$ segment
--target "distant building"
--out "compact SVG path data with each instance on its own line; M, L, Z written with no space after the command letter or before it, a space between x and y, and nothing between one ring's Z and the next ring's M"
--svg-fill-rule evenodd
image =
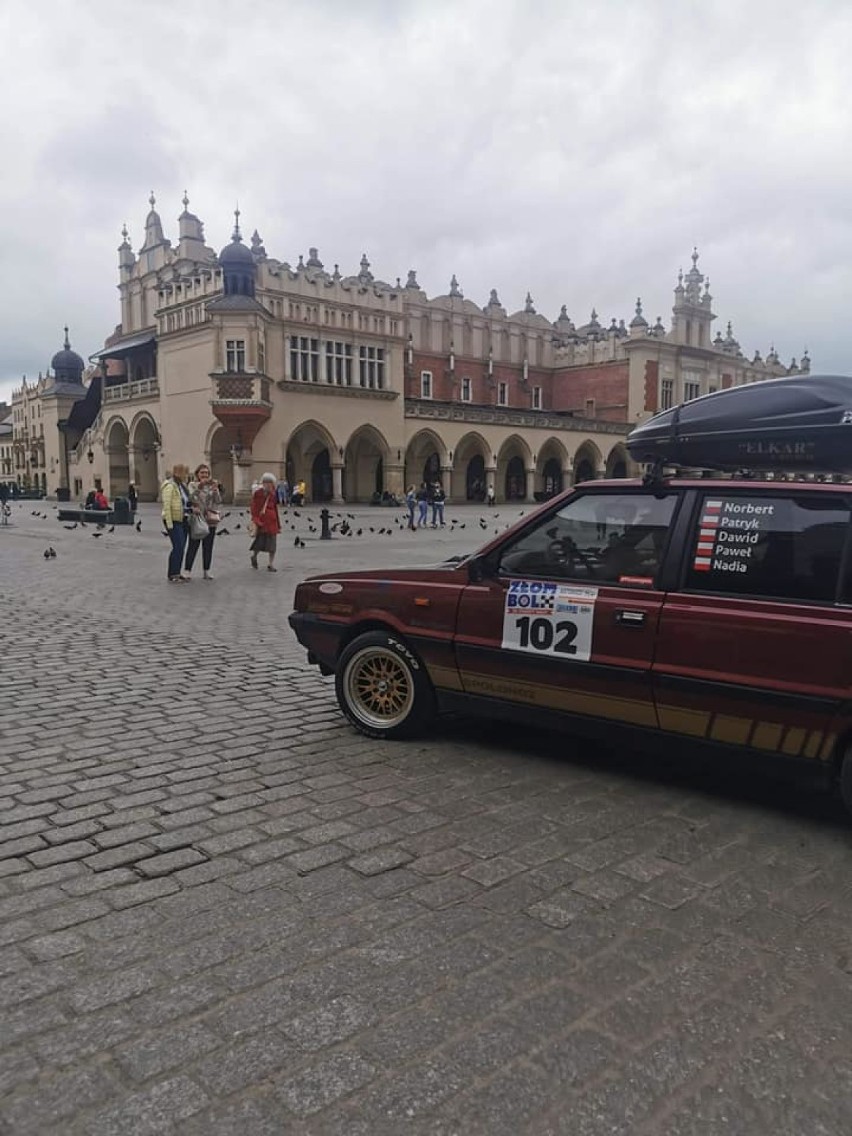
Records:
M47 477L48 488L67 484L73 493L97 481L114 497L134 482L141 499L152 499L172 463L207 461L234 499L245 500L253 480L264 470L306 481L311 501L366 501L383 493L401 494L407 484L440 479L452 501L479 500L493 487L497 500L534 500L580 480L633 473L623 441L631 426L656 410L717 388L800 370L782 366L775 355L746 361L731 331L711 339L711 297L694 252L691 272L678 278L671 326L649 325L638 302L633 320L601 324L594 310L588 322L576 327L564 309L554 323L537 312L529 293L523 309L509 316L494 290L483 308L465 298L454 276L447 294L430 300L410 270L405 283L377 280L365 254L355 274L327 271L314 248L294 266L269 257L256 230L247 247L236 219L232 240L218 255L205 244L203 226L184 199L176 245L166 238L152 193L142 248L135 255L125 229L119 251L120 324L92 358L97 366L77 413L66 418L65 438L70 446L66 480L62 482L62 446L40 455L29 476Z

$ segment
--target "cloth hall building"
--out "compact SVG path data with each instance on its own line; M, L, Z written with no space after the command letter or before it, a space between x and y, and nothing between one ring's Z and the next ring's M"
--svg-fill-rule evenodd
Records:
M154 499L171 464L206 460L233 500L246 500L252 483L267 469L292 481L305 479L310 501L367 501L424 480L441 480L451 501L482 500L491 488L497 501L541 499L576 481L634 473L623 443L629 429L655 411L722 387L808 370L809 359L783 366L775 353L746 359L728 324L726 336L712 334L712 297L694 251L691 271L678 276L670 325L648 323L638 300L631 320L602 324L594 310L587 322L575 325L564 308L554 323L536 311L529 293L523 309L509 315L494 290L483 307L465 298L454 276L447 294L429 299L412 271L392 285L375 277L365 254L353 275L327 270L314 247L294 265L268 256L258 232L245 244L237 220L231 242L218 254L205 244L203 225L184 197L176 244L166 238L152 193L142 248L134 253L125 228L119 251L120 322L83 375L82 360L66 347L55 357L63 372L22 386L13 396L13 421L37 430L14 440L17 481L39 479L49 493L77 496L99 482L112 498L134 483L141 500ZM56 408L47 415L35 406L46 399Z

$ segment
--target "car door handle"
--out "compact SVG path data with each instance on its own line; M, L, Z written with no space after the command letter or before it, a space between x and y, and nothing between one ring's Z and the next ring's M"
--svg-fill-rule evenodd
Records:
M646 617L646 613L643 611L624 609L618 609L615 613L615 622L619 625L627 627L642 627L645 623Z

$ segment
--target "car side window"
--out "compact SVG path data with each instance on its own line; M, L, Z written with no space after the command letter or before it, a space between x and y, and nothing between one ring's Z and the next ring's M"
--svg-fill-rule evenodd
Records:
M822 494L792 496L712 493L703 497L696 529L692 534L688 561L687 588L700 591L799 600L831 602L836 598L840 564L850 520L849 504Z
M668 532L678 498L676 493L662 495L617 492L584 494L567 502L561 509L545 518L535 527L524 532L501 550L497 571L503 576L526 576L651 586L664 554Z

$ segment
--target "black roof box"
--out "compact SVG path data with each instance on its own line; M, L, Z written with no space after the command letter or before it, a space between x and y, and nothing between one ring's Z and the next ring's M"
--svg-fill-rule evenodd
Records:
M852 377L808 375L766 380L715 392L661 413L634 429L625 442L635 461L695 468L723 470L809 470L840 473L852 470Z

